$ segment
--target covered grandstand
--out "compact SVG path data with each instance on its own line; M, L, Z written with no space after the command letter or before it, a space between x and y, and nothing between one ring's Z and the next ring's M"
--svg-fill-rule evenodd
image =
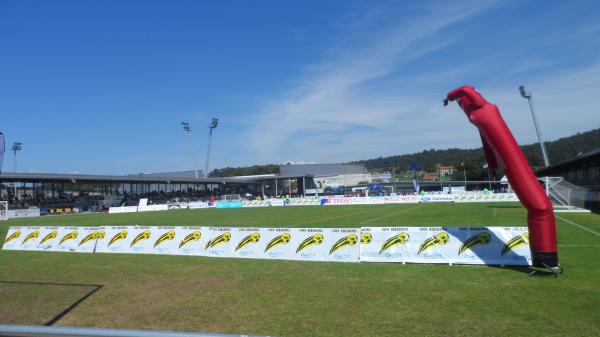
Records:
M203 178L195 179L193 171L181 171L164 173L129 175L122 176L114 175L67 174L45 173L26 173L4 172L0 173L0 200L9 201L9 208L16 209L20 208L39 207L43 212L57 210L72 210L99 211L109 206L137 204L140 198L148 198L151 203L165 203L173 200L182 201L219 199L222 195L233 194L258 196L262 195L277 196L290 193L289 186L293 180L298 186L293 192L303 195L305 187L312 188L312 175L283 175L275 174L255 176L218 178Z

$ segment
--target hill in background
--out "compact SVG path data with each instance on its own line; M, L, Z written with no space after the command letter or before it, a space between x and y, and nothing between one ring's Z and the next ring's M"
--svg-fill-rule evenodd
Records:
M431 149L416 153L383 157L352 162L350 163L363 163L369 171L388 171L398 174L410 171L412 164L416 165L419 171L436 172L438 164L455 166L460 171L455 173L456 179L462 179L463 173L460 164L464 163L469 180L487 180L487 171L483 167L484 160L482 147L472 149L463 149L453 148L441 150ZM546 147L551 164L556 164L573 158L578 155L600 147L600 128L559 139L558 140L546 142ZM279 166L274 164L244 167L216 169L211 172L210 176L217 177L264 174L279 173ZM521 147L531 166L535 169L543 167L543 160L538 142Z

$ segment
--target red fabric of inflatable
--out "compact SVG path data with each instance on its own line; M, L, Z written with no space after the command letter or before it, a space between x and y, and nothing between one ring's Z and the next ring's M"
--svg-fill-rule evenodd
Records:
M493 171L498 167L503 169L514 191L523 205L528 211L528 222L530 247L532 254L532 263L534 267L547 267L554 268L558 266L556 227L553 209L550 201L526 159L522 151L502 117L496 105L487 102L473 86L463 86L448 93L445 105L450 101L456 100L469 119L478 129L482 140L484 153L489 168Z

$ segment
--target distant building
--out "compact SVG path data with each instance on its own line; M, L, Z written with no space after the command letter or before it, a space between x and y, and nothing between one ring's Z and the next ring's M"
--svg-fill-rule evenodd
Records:
M443 176L441 177L448 176L449 176L453 174L455 170L455 167L451 165L447 165L447 166L439 164L438 165L438 169L439 175Z
M342 175L365 174L367 173L365 166L362 164L293 164L289 163L284 165L280 165L280 175L311 175L318 177Z
M302 175L313 176L314 184L319 191L328 187L349 186L353 186L373 181L363 164L294 164L288 163L280 166L280 174L284 176L291 175Z

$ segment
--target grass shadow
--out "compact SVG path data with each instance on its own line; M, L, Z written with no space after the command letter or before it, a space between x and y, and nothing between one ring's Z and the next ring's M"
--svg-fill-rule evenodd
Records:
M64 283L42 282L15 281L10 281L0 280L0 284L32 285L44 286L81 287L92 287L93 289L86 293L80 298L58 314L51 318L51 319L42 325L46 326L52 326L61 319L68 314L80 304L99 290L103 287L103 285L95 284L78 284Z

